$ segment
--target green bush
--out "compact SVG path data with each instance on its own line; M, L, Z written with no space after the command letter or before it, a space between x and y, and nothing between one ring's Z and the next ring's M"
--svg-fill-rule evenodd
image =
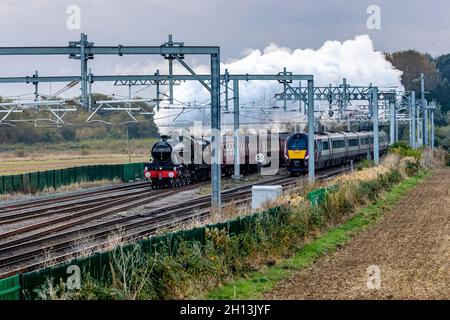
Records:
M414 149L412 148L407 144L403 142L398 142L393 144L389 147L389 151L393 153L397 154L402 157L413 157L417 159L418 160L421 158L422 154L422 150L418 149Z
M366 159L359 161L355 166L355 170L359 171L364 169L373 167L375 165L373 161L374 160L367 159Z

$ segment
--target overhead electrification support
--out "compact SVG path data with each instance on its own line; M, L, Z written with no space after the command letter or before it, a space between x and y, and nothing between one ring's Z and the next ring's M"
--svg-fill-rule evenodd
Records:
M409 127L408 133L409 137L409 144L412 148L413 145L412 134L413 121L412 116L412 108L411 99L411 95L409 95L408 98L408 105L409 123L408 121Z
M309 183L313 183L315 179L315 166L314 164L315 156L314 135L315 131L314 104L314 89L313 80L308 80L308 84L307 89L308 97L307 102L308 100L308 148L309 152L308 163L308 173Z
M92 75L92 82L109 82L120 81L122 85L128 86L128 81L139 82L140 85L144 85L155 84L152 82L160 81L160 82L169 80L169 75L156 74L154 75ZM229 80L256 81L298 80L302 80L306 81L313 78L311 75L298 75L294 74L290 75L270 74L229 74ZM80 81L80 76L50 76L33 78L32 76L27 76L23 77L0 77L0 83L32 83L33 81L40 82L65 82ZM211 77L209 74L197 75L173 75L173 81L193 81L197 80L210 81ZM297 90L291 94L294 94L296 101L299 94ZM301 95L306 95L306 88L302 88ZM220 75L221 82L225 79L225 75ZM288 91L292 88L289 86ZM1 47L0 49L0 56L1 54ZM306 97L304 101L306 103Z
M373 129L374 151L374 161L375 165L379 165L379 139L378 108L378 88L373 86L372 91L372 97L373 119Z
M173 80L171 79L169 79L169 103L172 104L173 104ZM173 75L173 59L171 58L169 58L169 77L172 77Z
M430 112L431 130L431 145L433 151L435 147L435 141L434 124L434 113L436 105L434 101L430 106Z
M411 96L410 100L411 108L411 121L412 127L411 125L412 144L412 148L414 148L414 150L417 146L416 137L416 125L417 127L416 118L416 106L415 91L411 91Z
M278 80L280 81L278 82L283 84L283 92L285 92L286 93L288 88L292 82L292 80L288 80L284 79L285 80ZM287 95L284 95L283 102L283 110L286 111L287 111L287 99L288 101ZM292 72L287 72L286 67L284 67L282 72L278 73L278 75L292 75Z
M392 89L390 91L393 95L396 98L393 100L394 108L394 113L395 137L395 142L398 142L399 140L399 130L400 116L401 118L400 112L401 112L403 108L402 103L404 101L398 101L397 98L396 91ZM406 104L405 111L408 111L409 116L410 114Z
M85 47L87 44L87 35L86 35L82 33L81 35L80 44L80 50L81 72L81 105L86 106L87 104L86 98L87 96L87 59L88 61L87 55L85 52Z
M346 114L347 110L347 97L348 99L347 92L347 83L346 78L343 78L343 85L342 83L343 89L342 97L341 104L342 102L341 109L341 119L342 119L344 115L344 111ZM347 130L350 131L351 129L351 125L349 117L347 120Z
M91 69L89 69L88 80L88 111L91 112L92 108L92 73Z
M160 82L158 81L156 81L156 110L159 111L160 105ZM157 69L155 73L155 76L159 75L159 69Z
M213 210L220 211L221 201L221 164L222 160L221 139L221 123L220 100L220 56L219 51L215 54L211 54L211 108L211 128L212 132L211 137L213 140L211 157L212 195L212 206Z
M422 134L423 139L423 143L424 147L429 145L428 140L428 115L427 104L425 98L424 76L422 72L420 75L421 96L421 103L423 114L423 121L422 128L423 136Z
M234 140L234 179L239 181L240 177L240 161L239 138L239 129L240 125L239 120L240 122L239 115L239 80L233 80L233 91L234 125L234 134L233 132Z
M347 85L346 78L343 78L343 87L342 104L342 110L344 113L347 109Z
M396 120L395 127L395 141L398 142L399 140L399 131L398 120Z
M81 32L80 40L79 42L73 41L69 41L69 48L78 49L76 53L69 53L69 58L76 59L80 60L80 67L81 65L80 72L80 104L85 107L89 106L88 105L88 94L87 90L88 84L88 69L87 64L88 60L93 58L93 55L88 53L89 48L93 46L93 43L89 43L87 40L87 35ZM37 50L42 48L36 48ZM32 49L30 48L24 48L27 49ZM51 49L51 47L48 48Z
M302 101L303 100L299 99L299 112L302 112ZM302 84L300 80L299 82L299 87L301 93Z
M434 151L435 145L435 141L434 124L434 110L432 110L431 113L431 146Z
M394 144L396 141L396 119L395 112L396 114L395 105L395 101L391 101L390 99L389 103L389 107L390 123L390 144Z
M416 148L419 148L422 144L422 137L421 133L422 125L421 121L422 119L420 111L421 109L421 103L415 99L415 122L416 120L415 127L415 134L416 132L415 144ZM414 92L414 97L416 97L415 93Z
M33 82L35 88L34 93L35 99L33 100L38 101L39 99L38 89L38 85L39 83L37 82ZM36 78L38 77L38 71L35 71L35 75L34 73L33 77Z
M225 109L228 113L229 109L229 95L228 93L229 73L227 69L225 69L223 84L225 87L225 92L224 90L225 96Z

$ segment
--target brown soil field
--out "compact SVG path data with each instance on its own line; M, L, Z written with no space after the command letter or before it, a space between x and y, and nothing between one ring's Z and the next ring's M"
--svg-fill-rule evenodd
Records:
M310 267L302 270L282 282L264 297L268 299L450 299L450 168L438 171L414 188L375 224L366 230L359 233L345 245L332 254L323 257ZM374 265L378 266L380 271L379 288L369 288L373 281L369 279L368 267Z

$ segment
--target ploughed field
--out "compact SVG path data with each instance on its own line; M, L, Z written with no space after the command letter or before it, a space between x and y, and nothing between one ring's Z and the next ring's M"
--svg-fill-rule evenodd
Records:
M450 299L450 168L438 171L414 188L389 211L385 213L384 218L356 236L333 254L323 257L309 268L300 271L281 283L265 296L271 299ZM381 272L379 289L373 288L377 283L373 278L369 278L370 290L367 284L369 276L367 272L368 266L378 265Z

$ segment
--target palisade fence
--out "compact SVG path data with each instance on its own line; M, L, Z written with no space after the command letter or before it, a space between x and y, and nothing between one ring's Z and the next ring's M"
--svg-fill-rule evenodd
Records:
M130 163L128 164L96 165L84 166L53 170L14 175L0 176L0 194L15 192L23 192L27 193L41 191L47 188L57 188L61 186L87 181L108 180L120 179L124 182L138 181L143 179L144 163Z
M62 283L66 284L68 280L73 274L74 266L78 267L82 276L88 274L94 279L100 280L110 276L114 251L95 252L95 254L50 267L16 275L12 277L4 279L0 279L0 300L17 300L34 299L38 298L36 290L49 280L55 285ZM263 223L267 222L271 219L277 219L282 212L281 207L275 207L264 212L236 218L228 221L187 230L183 230L152 237L138 241L143 252L154 252L166 248L170 248L171 252L175 253L181 241L197 241L204 245L206 242L206 229L213 229L225 230L230 235L238 235L254 225L257 220ZM123 251L126 252L133 249L135 243L131 243L124 246Z

